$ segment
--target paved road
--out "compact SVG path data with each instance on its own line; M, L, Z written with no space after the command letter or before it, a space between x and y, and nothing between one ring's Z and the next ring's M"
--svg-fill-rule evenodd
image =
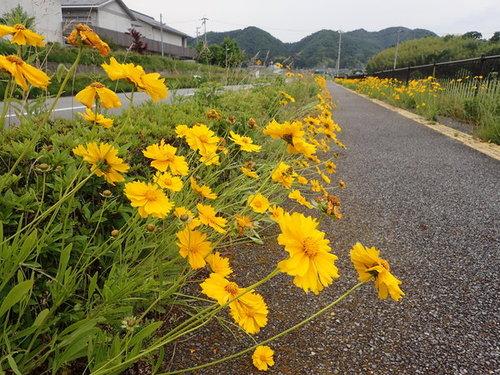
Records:
M61 97L53 113L53 117L70 119L78 113L84 111L85 107L73 97ZM160 102L171 103L175 97L184 96L192 96L196 89L190 88L186 88L184 89L170 90L167 98ZM116 114L129 107L129 101L128 97L131 94L120 93L118 95L123 105L119 108L108 111L108 113ZM137 104L150 100L149 96L145 93L141 92L134 93L134 103ZM16 123L16 113L13 109L9 109L6 122L11 124ZM234 85L224 87L225 90L237 90L251 87L253 85ZM4 104L0 101L0 113ZM51 105L52 101L48 100L47 106Z
M338 105L335 116L344 128L342 139L348 146L339 160L338 176L347 182L348 188L341 193L346 218L338 222L322 221L322 228L328 232L339 261L342 278L317 297L308 295L292 285L290 277L280 276L260 290L270 307L270 322L259 338L265 338L285 328L326 304L355 282L355 275L348 258L348 250L357 240L381 248L396 275L403 280L406 297L399 303L378 300L371 285L366 287L326 316L272 345L277 353L274 374L491 374L500 372L499 346L500 328L500 195L500 163L457 142L336 86L331 88ZM171 368L181 368L229 354L245 346L246 340L235 346L233 336L213 325L194 338L178 345ZM284 254L280 247L271 240L267 246L245 246L230 252L241 284L252 282L269 271ZM205 374L255 374L249 356L199 373Z

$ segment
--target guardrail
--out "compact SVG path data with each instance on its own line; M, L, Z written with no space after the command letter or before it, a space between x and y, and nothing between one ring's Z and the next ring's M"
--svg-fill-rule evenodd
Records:
M412 66L380 71L368 74L348 76L347 78L364 78L368 76L382 78L394 78L408 83L410 79L424 78L430 76L437 78L462 78L468 76L480 76L486 79L490 78L498 79L500 71L500 55L491 55L459 60Z

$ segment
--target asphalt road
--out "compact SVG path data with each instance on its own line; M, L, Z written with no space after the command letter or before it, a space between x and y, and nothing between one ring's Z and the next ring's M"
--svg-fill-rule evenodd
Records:
M73 118L76 114L84 111L85 107L73 97L61 97L53 113L53 117L69 119ZM190 88L184 88L186 89L169 90L169 94L168 97L160 102L171 103L175 97L184 96L192 96L196 89ZM131 93L118 93L122 104L120 108L109 110L107 113L116 114L128 108L130 102L128 98ZM136 92L134 95L134 104L138 104L150 100L150 98L146 93L140 92ZM7 124L15 124L17 120L16 117L16 112L11 107L6 117L7 119ZM253 85L234 85L224 87L225 90L237 90L251 87ZM47 101L47 108L52 104L52 99ZM3 107L3 102L0 102L0 114Z
M366 286L323 317L274 343L276 365L270 373L287 374L491 374L500 372L499 344L500 330L500 162L334 85L331 92L339 105L334 115L344 129L341 138L347 145L338 162L338 177L347 181L347 188L340 193L345 217L340 221L323 220L321 226L330 236L342 278L317 296L305 294L293 285L290 277L281 275L259 289L270 306L269 324L256 339L266 338L294 324L334 299L357 280L348 257L349 248L357 241L379 247L391 264L393 273L401 279L406 296L400 303L378 300L372 285ZM252 342L243 336L234 337L215 323L178 345L166 368L177 369L223 357L247 346ZM285 254L273 239L262 246L254 245L237 248L225 253L232 258L238 283L248 285L269 272ZM249 356L198 372L204 374L251 374L256 373Z

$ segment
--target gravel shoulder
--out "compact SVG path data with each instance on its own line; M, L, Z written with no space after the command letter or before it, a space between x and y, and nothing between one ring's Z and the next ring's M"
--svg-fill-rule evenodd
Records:
M392 266L392 270L402 281L406 297L399 303L378 300L371 284L364 287L323 317L273 344L276 364L269 373L280 374L491 374L500 372L500 301L500 162L332 84L332 93L339 106L334 115L344 129L341 139L349 148L341 152L337 175L347 182L347 188L340 193L344 215L341 221L322 220L321 227L329 234L342 277L318 296L308 295L293 285L290 277L282 274L260 289L270 308L269 324L255 339L266 338L294 324L331 301L357 281L348 258L349 249L357 241L379 247ZM234 336L215 323L177 345L170 369L177 369L219 358L237 351L252 342L247 336ZM254 245L228 251L240 284L248 284L267 274L285 254L273 239L262 246ZM249 356L198 372L202 374L256 374Z

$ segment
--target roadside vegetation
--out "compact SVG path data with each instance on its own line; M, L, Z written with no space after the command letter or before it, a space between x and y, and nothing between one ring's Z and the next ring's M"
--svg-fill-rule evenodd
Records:
M338 220L343 218L339 199L335 192L346 185L335 176L335 149L345 147L338 138L341 129L332 116L332 102L324 79L287 72L288 83L281 76L269 84L238 92L222 92L215 83L203 85L192 98L176 100L172 105L157 104L169 94L165 80L158 72L148 73L138 64L120 62L110 55L110 47L86 25L77 25L67 40L80 51L64 74L51 106L35 112L27 106L18 126L4 127L5 110L17 97L26 98L33 86L45 92L52 78L37 65L37 49L44 46L43 37L20 25L0 25L0 36L6 36L16 49L16 54L0 55L0 68L8 77L4 86L4 108L0 120L0 330L0 372L20 374L119 374L140 362L153 373L162 372L167 363L166 350L214 320L221 323L221 327L254 335L268 325L269 308L258 287L282 273L301 290L318 294L340 277L329 240L319 228L319 220ZM292 327L259 342L253 339L245 349L212 362L198 364L168 373L190 372L254 352L250 360L262 372L274 365L273 350L267 344L321 316L363 285L372 281L380 299L400 300L404 294L378 249L355 243L349 253L359 280L327 305ZM101 82L92 82L74 97L87 108L73 120L51 119L52 111L76 72L81 56L88 47L106 58L101 68L111 82L127 81L131 86L130 109L112 118L107 110L123 105L115 92ZM266 265L270 274L243 287L231 266L232 249L244 243L263 244L270 227L280 232L276 240L284 248L282 262ZM133 97L137 90L149 94L151 102L135 107ZM318 219L283 207L287 201L296 203ZM179 319L171 319L173 309ZM249 273L254 265L246 264Z
M436 80L432 77L416 80L410 80L408 85L395 79L382 79L374 77L369 77L362 79L336 79L338 83L368 96L382 100L396 106L411 110L431 120L436 121L440 115L467 122L474 125L474 135L484 140L500 144L500 85L498 79L483 79L483 77L466 77L462 78L443 80Z
M500 33L496 33L493 37L488 40L481 39L481 34L473 32L458 36L454 36L450 35L442 37L432 36L420 39L405 41L398 46L398 52L397 67L415 66L419 65L478 57L482 55L495 55L500 54ZM367 64L366 69L368 73L371 73L388 69L392 69L396 51L394 46L380 52L371 57Z

